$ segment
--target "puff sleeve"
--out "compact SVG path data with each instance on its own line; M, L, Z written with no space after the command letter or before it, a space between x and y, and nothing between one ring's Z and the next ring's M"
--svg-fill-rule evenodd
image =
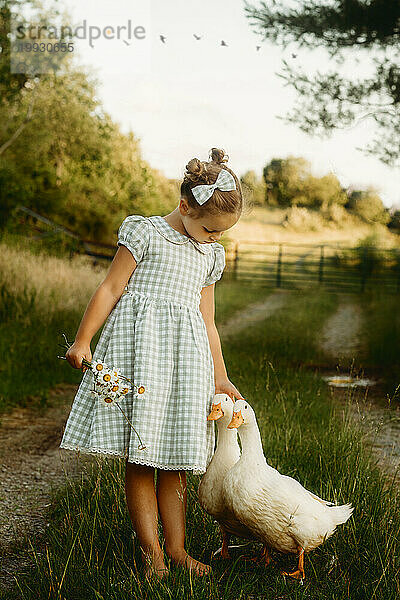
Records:
M149 240L149 232L148 223L145 217L140 215L130 215L124 219L118 230L118 238L117 245L119 246L124 245L129 249L137 264L141 261L145 255L148 248Z
M217 243L213 246L214 250L214 258L212 266L210 270L202 287L206 287L214 283L221 278L226 264L225 251L224 247L221 244Z

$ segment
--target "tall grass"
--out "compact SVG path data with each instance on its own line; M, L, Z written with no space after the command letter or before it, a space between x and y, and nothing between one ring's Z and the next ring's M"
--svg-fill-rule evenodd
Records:
M33 255L29 252L0 243L0 352L2 359L0 374L0 414L14 406L23 406L28 403L46 407L49 388L60 382L78 383L82 372L66 367L66 363L56 358L58 354L63 355L63 349L56 344L64 342L61 333L65 331L68 337L73 339L86 305L105 273L92 268L86 257L77 256L72 261L43 254Z
M335 309L335 296L314 293L293 295L289 305L261 324L242 332L223 349L230 378L255 409L266 455L270 464L286 474L294 476L315 493L332 501L353 503L355 510L349 522L343 526L326 543L306 557L306 579L303 585L283 577L276 567L263 568L240 561L240 550L233 551L233 561L214 562L212 576L197 580L182 569L171 568L169 579L149 586L143 582L137 540L133 537L124 497L124 465L119 460L98 458L86 482L68 482L63 490L59 490L48 515L50 522L45 547L40 556L31 545L37 564L29 575L19 576L17 588L7 596L11 599L55 598L68 600L93 599L168 599L176 597L203 599L260 599L377 600L393 600L399 597L400 515L399 497L390 480L384 479L363 444L363 437L354 427L346 410L335 407L325 383L316 372L306 371L302 366L305 357L315 362L319 352L316 342L323 320ZM218 530L211 518L202 511L196 499L199 476L188 476L187 549L197 558L209 562L213 551L220 545ZM295 566L295 558L277 556L278 566Z
M0 243L0 264L1 282L13 298L17 298L26 290L35 294L35 308L42 314L42 318L46 320L50 314L57 314L60 310L77 311L84 309L91 295L104 277L107 270L100 266L94 269L90 257L79 255L75 255L72 260L43 253L33 254L29 251L18 247Z

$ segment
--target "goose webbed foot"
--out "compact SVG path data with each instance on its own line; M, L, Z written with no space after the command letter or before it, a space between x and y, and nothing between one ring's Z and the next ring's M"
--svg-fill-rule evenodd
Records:
M269 550L268 546L264 545L262 551L260 555L255 557L252 557L244 555L242 556L242 560L248 560L254 562L258 565L262 565L262 566L266 567L272 562L274 562L270 554L270 550Z
M305 579L304 564L304 550L303 548L299 548L299 555L298 566L297 570L290 573L282 571L283 575L291 577L295 579L301 580Z

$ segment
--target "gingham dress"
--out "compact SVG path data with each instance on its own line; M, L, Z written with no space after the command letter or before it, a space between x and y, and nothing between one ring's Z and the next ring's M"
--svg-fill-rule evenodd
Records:
M199 306L202 289L221 278L225 265L225 251L220 243L202 244L177 231L161 216L130 215L122 223L118 231L118 245L124 245L130 250L137 264L124 292L108 316L92 358L106 362L108 366L116 367L136 384L145 386L145 394L137 397L130 393L118 402L138 432L146 449L140 451L138 438L117 406L108 406L90 393L93 388L93 375L90 370L85 371L72 405L60 447L85 453L99 453L126 458L131 462L167 469L193 470L197 474L204 473L214 453L214 422L207 419L214 395L214 367L205 324Z

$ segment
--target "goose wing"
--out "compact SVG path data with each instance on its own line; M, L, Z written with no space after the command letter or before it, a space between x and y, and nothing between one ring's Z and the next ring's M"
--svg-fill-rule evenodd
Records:
M292 489L293 491L297 491L297 493L305 494L325 506L334 506L336 505L321 498L317 495L310 491L305 488L295 479L291 477L284 475L280 475L285 481Z

